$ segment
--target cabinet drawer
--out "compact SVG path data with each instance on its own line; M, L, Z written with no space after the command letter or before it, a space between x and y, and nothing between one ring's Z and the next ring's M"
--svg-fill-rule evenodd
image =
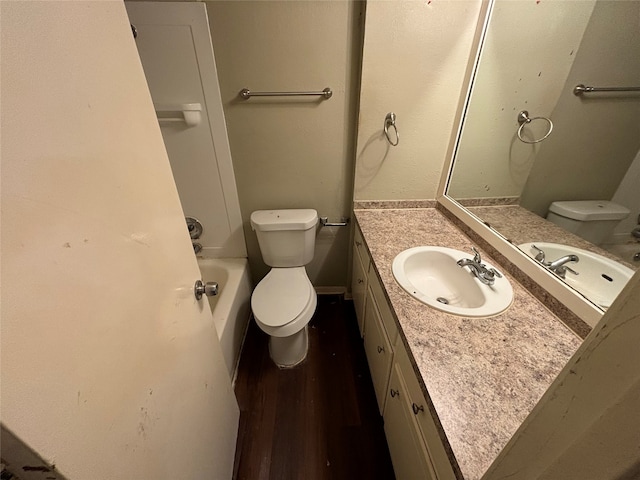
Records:
M414 416L425 443L438 480L455 480L456 478L449 458L444 447L434 420L430 412L412 364L409 359L408 354L400 338L395 345L395 355L396 361L402 372L405 380L407 391L407 397L411 411L411 415Z
M395 320L385 294L381 283L374 266L369 269L368 281L369 287L376 302L381 319L390 341L393 346L395 344L398 336L398 331Z
M395 474L397 480L436 480L435 473L429 459L428 454L406 394L407 390L402 372L396 362L391 373L384 416L384 428Z
M353 301L361 337L364 335L365 321L365 302L367 291L367 272L365 271L360 258L354 247L352 270L352 281L351 286Z
M382 325L379 312L371 297L370 289L365 305L366 329L364 340L365 350L373 383L380 412L382 414L386 397L386 392L391 368L393 360L393 352L392 345Z

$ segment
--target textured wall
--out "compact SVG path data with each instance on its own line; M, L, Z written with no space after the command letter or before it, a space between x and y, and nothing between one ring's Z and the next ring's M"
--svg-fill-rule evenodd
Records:
M261 258L256 238L249 225L251 211L262 209L295 208L312 208L333 220L349 215L352 195L356 100L360 58L361 12L362 4L349 1L331 2L229 2L207 2L214 47L252 273L257 282L268 270ZM317 238L315 259L307 268L314 286L347 286L349 228L323 228ZM329 86L333 91L332 99L323 101L313 98L281 99L253 98L247 101L240 99L237 93L244 87L257 91L298 91L321 90Z
M369 2L367 6L360 103L354 198L360 200L431 199L435 197L449 142L480 7L480 0L450 1L419 1ZM398 146L390 147L384 138L383 129L385 115L389 112L396 112L400 141Z

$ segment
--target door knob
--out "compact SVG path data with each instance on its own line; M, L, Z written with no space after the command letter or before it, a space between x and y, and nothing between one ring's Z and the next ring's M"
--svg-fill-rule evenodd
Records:
M214 296L218 294L219 287L217 282L210 282L204 283L200 280L197 280L194 287L194 293L197 300L201 299L203 295L210 296Z

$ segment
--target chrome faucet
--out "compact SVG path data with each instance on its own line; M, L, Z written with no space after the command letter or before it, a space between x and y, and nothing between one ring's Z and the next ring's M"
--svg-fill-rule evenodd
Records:
M571 262L579 262L579 257L574 254L570 254L561 257L555 261L551 262L547 265L547 268L557 274L559 277L564 279L567 271L568 271L575 275L579 275L579 273L567 266L566 267L566 263Z
M488 268L483 263L480 255L476 248L472 247L474 254L473 259L465 258L458 260L457 263L460 267L468 266L473 274L477 277L480 282L490 286L494 284L496 278L502 278L502 275L498 271L493 268Z
M547 262L545 259L545 252L541 249L534 245L530 245L539 253L535 257L536 260L563 279L566 277L566 272L568 271L575 275L579 275L579 272L577 272L566 265L567 263L572 262L579 263L579 257L574 254L565 255L552 262Z

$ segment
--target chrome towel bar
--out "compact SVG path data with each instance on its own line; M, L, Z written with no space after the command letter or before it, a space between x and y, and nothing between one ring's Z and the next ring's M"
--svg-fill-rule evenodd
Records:
M580 84L574 87L573 91L574 95L578 96L582 95L586 93L611 92L640 92L640 87L595 87L587 86Z
M329 99L332 95L332 90L328 87L323 90L319 92L318 91L298 92L255 92L251 91L247 88L243 88L239 93L240 97L246 100L254 96L320 96L324 99Z

